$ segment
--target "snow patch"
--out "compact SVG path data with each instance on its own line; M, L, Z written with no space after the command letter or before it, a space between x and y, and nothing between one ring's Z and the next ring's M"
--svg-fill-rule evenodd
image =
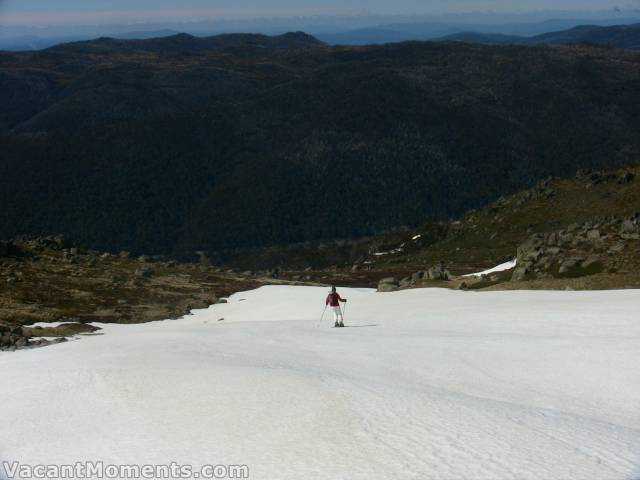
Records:
M480 276L503 271L511 269L516 266L517 261L516 259L503 263L492 268L480 272L464 275L462 276L465 277Z

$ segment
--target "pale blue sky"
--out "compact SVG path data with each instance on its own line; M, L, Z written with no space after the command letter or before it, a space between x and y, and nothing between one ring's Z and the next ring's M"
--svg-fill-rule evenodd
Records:
M195 20L221 18L273 17L277 16L351 14L369 13L374 14L434 14L479 11L514 12L526 12L543 10L570 11L609 10L616 8L628 9L640 6L640 0L392 0L180 0L0 0L0 22L5 25L26 24L53 24L57 23L74 24L177 20Z

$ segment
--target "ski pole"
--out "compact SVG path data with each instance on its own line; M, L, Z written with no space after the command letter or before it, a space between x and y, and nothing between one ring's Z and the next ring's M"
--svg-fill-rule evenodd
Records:
M318 322L316 326L318 327L322 322L323 320L323 318L327 308L327 305L325 305L324 309L319 322Z
M346 311L347 302L345 300L344 305L344 306L342 310L342 313L343 319Z

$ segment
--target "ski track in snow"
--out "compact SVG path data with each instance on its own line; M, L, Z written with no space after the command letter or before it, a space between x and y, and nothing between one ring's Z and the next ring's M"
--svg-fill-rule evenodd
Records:
M366 289L338 289L348 300L345 321L352 328L332 329L328 311L319 326L326 288L272 286L231 296L228 304L218 304L180 320L134 325L102 325L105 335L33 350L0 353L0 376L7 387L0 391L0 460L49 464L99 460L114 464L248 464L251 479L591 479L639 479L640 469L640 291L574 292L465 292L424 288L383 294Z

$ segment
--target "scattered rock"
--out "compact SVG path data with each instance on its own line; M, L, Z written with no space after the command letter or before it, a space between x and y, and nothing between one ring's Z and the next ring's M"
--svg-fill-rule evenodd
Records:
M0 322L0 350L10 351L14 351L17 349L24 348L33 345L30 341L31 335L27 329L19 325L4 322Z
M92 325L80 323L64 323L54 327L33 328L23 327L28 330L31 336L36 337L65 337L72 336L84 333L92 333L101 330L100 328Z
M533 234L517 248L517 266L512 275L512 281L519 281L531 279L569 276L574 277L591 275L607 269L616 268L611 262L616 255L625 250L626 242L640 239L640 234L636 218L624 219L616 217L599 217L581 224L573 223L564 230L543 234ZM603 258L604 253L609 255Z

